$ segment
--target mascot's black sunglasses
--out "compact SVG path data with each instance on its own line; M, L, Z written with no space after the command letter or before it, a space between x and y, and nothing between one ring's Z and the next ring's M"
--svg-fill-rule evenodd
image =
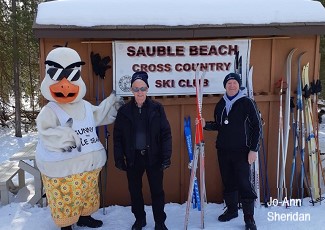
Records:
M65 69L53 67L50 67L47 72L52 80L59 81L65 78L70 81L77 81L80 77L81 75L80 70L72 69Z

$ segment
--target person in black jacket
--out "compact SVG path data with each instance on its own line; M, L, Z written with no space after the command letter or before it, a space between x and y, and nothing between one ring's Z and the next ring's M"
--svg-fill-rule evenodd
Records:
M168 230L165 224L166 216L164 210L165 200L163 186L163 171L169 167L171 163L170 159L172 151L172 139L170 125L167 119L163 106L159 103L147 97L148 87L149 89L147 72L140 71L134 73L131 80L131 90L134 96L131 100L120 108L115 121L114 130L114 150L115 166L119 169L127 172L128 186L131 198L132 211L136 219L131 230L139 230L146 225L146 214L144 208L144 201L142 191L142 178L145 171L146 171L151 193L153 214L155 222L155 230Z
M246 225L246 229L256 229L256 225L254 219L254 201L257 197L255 190L250 180L250 166L257 158L257 154L259 147L259 143L261 132L261 123L260 116L254 101L246 96L244 92L240 90L241 83L241 79L239 75L235 73L230 73L225 78L223 82L226 92L216 105L214 112L214 121L203 121L204 130L217 130L218 134L216 144L218 155L219 166L224 187L224 198L227 208L225 212L217 218L222 222L238 217L238 195L240 196Z

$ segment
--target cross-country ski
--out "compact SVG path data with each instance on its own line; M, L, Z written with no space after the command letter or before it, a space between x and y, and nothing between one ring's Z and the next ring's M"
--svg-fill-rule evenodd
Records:
M314 202L319 201L320 197L319 190L319 170L318 157L317 153L315 136L313 124L313 118L311 100L310 96L309 73L309 62L303 67L302 74L302 78L304 93L304 107L305 111L306 131L306 137L308 149L309 169L309 173L311 196Z
M205 164L204 159L205 155L204 150L204 141L202 123L202 113L203 91L203 87L205 72L201 74L198 68L195 73L196 102L197 107L196 107L195 142L194 158L192 162L191 170L191 174L190 178L188 196L186 206L186 211L185 218L184 229L187 229L189 221L190 209L190 204L192 199L194 186L195 186L196 174L198 167L199 169L199 173L200 183L199 187L201 211L201 229L204 228L205 208L207 201L205 183Z

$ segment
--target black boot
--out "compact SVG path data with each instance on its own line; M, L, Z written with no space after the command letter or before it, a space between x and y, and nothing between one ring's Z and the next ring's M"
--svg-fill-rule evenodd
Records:
M255 230L257 229L254 218L254 200L252 199L242 199L242 206L244 215L245 227L246 230Z
M257 229L253 216L244 215L245 225L245 230L257 230Z
M103 224L104 223L100 220L97 220L93 218L90 216L80 216L78 222L77 221L77 226L83 227L83 226L91 228L98 228L102 226Z
M227 208L225 212L221 215L218 218L219 221L223 222L228 221L234 218L238 217L238 194L237 192L233 192L231 193L226 193L224 194L224 198Z
M142 219L140 220L136 220L132 226L132 228L130 229L135 230L140 230L144 227L145 227L147 223L146 224L146 219Z
M71 226L61 227L61 230L72 230L72 226L70 225Z
M155 226L155 230L168 230L168 229L165 224L164 222L160 223L156 223Z

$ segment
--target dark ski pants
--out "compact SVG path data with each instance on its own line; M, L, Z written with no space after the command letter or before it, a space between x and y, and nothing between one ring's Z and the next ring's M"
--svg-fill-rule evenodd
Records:
M257 197L255 190L250 180L250 166L248 162L248 151L232 151L218 150L218 158L220 171L224 188L224 194L228 194L238 192L241 199L256 199Z
M161 170L159 165L152 166L148 166L147 163L146 156L137 155L134 167L127 169L128 188L130 193L131 199L132 212L137 220L145 219L146 215L144 208L144 202L142 190L142 178L145 171L146 171L147 177L149 184L151 195L153 215L156 223L163 223L166 219L166 215L164 211L165 201L165 197L163 187L163 171Z

